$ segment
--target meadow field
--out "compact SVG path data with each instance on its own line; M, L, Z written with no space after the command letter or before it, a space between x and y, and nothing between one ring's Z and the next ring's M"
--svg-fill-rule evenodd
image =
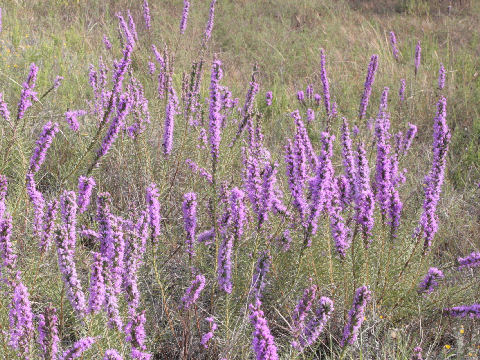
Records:
M0 359L226 359L479 359L480 351L480 1L414 0L136 0L11 0L0 4Z

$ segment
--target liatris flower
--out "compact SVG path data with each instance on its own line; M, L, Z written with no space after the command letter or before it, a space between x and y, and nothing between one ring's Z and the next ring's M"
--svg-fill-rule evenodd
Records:
M267 164L265 168L260 172L263 172L260 202L257 213L259 222L259 228L266 220L267 222L269 216L269 212L273 210L278 213L287 213L287 210L285 206L282 201L282 194L277 184L277 180L276 176L278 163L272 164Z
M334 310L333 302L330 298L326 297L321 297L318 302L317 307L315 311L315 315L308 323L305 327L302 335L299 340L300 341L293 346L297 347L301 352L306 347L312 345L318 338L324 329L326 324L330 318Z
M187 26L187 21L189 13L190 2L188 0L184 0L184 4L181 22L180 23L180 34L184 34L185 31Z
M58 131L58 124L56 123L53 124L49 121L44 125L43 130L40 136L36 142L37 145L31 158L30 163L29 172L34 174L39 171L41 166L45 160L47 150L51 145L54 137Z
M215 165L218 158L221 135L220 130L221 132L222 115L220 114L221 108L221 98L219 86L219 82L223 75L221 67L221 62L218 60L214 60L212 66L211 72L210 95L209 122L209 140L213 162ZM214 4L216 0L212 0L212 4Z
M186 163L192 171L193 172L200 175L200 176L204 178L210 183L214 182L213 181L212 175L206 170L198 166L196 163L189 159L188 160L187 158Z
M473 319L475 318L479 319L480 317L480 304L475 304L471 305L465 306L460 306L444 309L444 312L453 317L460 317L462 318L467 316Z
M469 268L480 267L480 252L472 252L471 254L463 258L461 257L460 256L457 260L459 265L458 268L459 269Z
M78 182L78 194L77 198L78 212L82 213L86 211L90 203L91 196L93 188L96 184L94 178L90 177L80 176Z
M196 226L197 224L197 210L196 212L197 203L196 194L192 192L184 195L184 200L182 206L185 230L187 234L186 244L187 246L187 252L191 258L195 253L194 247Z
M126 246L124 263L125 268L123 282L123 286L126 299L128 303L128 310L129 314L135 313L140 303L140 296L137 283L137 273L143 261L143 256L145 252L147 237L148 239L148 224L147 220L148 216L147 212L143 212L135 225L127 227L128 242L126 240Z
M38 101L37 96L37 92L34 91L38 71L38 67L32 62L30 66L30 71L27 80L23 84L19 102L18 104L17 121L23 118L27 109L32 105L32 101Z
M138 41L137 31L136 30L136 26L132 16L129 9L128 11L127 9L127 15L129 23L129 29L131 34L136 42Z
M112 247L113 253L107 255L105 260L107 261L109 271L108 276L108 280L110 280L110 285L112 286L115 296L118 296L121 292L122 281L124 276L124 264L125 246L125 242L123 229L123 225L124 220L119 217L113 217L112 226L113 234L112 243Z
M68 229L67 225L64 225L55 231L55 239L57 247L58 263L66 289L68 299L79 317L83 318L86 312L86 307L85 298L80 281L78 277L74 260L75 248L75 243L71 243L71 237L68 233Z
M205 231L201 233L197 236L197 242L204 243L206 244L204 245L209 245L214 238L215 236L215 231L212 227L211 229Z
M114 349L109 349L107 350L106 350L104 355L103 360L123 360L122 356Z
M428 294L432 293L438 285L437 279L438 280L440 280L444 278L443 272L435 267L431 267L428 271L428 272L424 279L423 279L419 285L419 292L425 292Z
M130 83L127 88L127 92L128 91L132 100L131 112L133 113L134 123L127 128L127 134L132 138L134 138L140 134L145 130L145 123L150 123L150 115L148 107L148 101L145 96L142 84L135 78L131 78Z
M423 360L422 352L422 348L420 347L415 347L413 351L413 353L410 359L411 360Z
M131 54L133 50L133 45L128 42L123 51L123 57L119 63L116 63L115 70L112 76L112 79L114 83L111 94L120 96L120 98L122 100L122 96L120 95L122 87L124 76L131 62ZM126 105L122 103L125 101L121 101L117 104L117 115L121 110Z
M0 175L0 220L3 219L6 209L6 198L8 185L8 181L6 176L4 175Z
M16 350L19 357L28 360L30 355L30 344L34 334L33 321L33 316L28 290L22 282L20 278L20 273L17 272L16 278L13 282L13 295L9 309L9 323L10 327L9 331L10 337L9 346Z
M305 98L304 91L301 90L297 92L297 97L298 101L303 102Z
M359 111L359 117L360 121L366 114L366 110L369 102L373 84L375 79L375 75L378 67L378 55L373 54L371 58L369 65L367 74L364 86L364 90L361 101Z
M402 142L400 148L400 153L402 154L406 154L410 147L417 132L417 126L413 124L409 123L408 124L409 127L405 136L402 140Z
M320 106L321 100L322 98L320 94L314 94L314 100L317 106Z
M147 360L151 358L152 355L142 352L146 350L145 343L146 336L144 327L145 321L146 323L145 311L142 311L140 314L131 316L129 323L125 327L124 331L126 335L126 341L130 343L132 348L131 353L132 358L142 360Z
M143 7L143 15L146 27L149 29L151 28L151 18L149 5L147 0L144 0Z
M202 336L201 340L200 344L201 343L205 349L207 349L209 344L208 344L211 339L213 338L215 330L219 327L218 326L214 320L213 317L208 317L205 319L210 325L210 330Z
M312 123L315 119L315 114L314 110L313 110L309 108L307 110L307 119L308 123Z
M374 196L370 184L370 171L363 142L358 145L356 159L357 176L355 183L355 218L357 222L361 227L367 247L371 241L370 237L374 222L373 211L374 213Z
M100 253L106 257L104 258L111 258L113 251L112 247L113 245L113 230L112 228L113 216L111 213L111 198L109 193L105 192L106 193L99 193L97 196L97 210L96 219L98 226L98 233L100 244Z
M307 99L313 99L314 93L314 91L313 84L309 84L308 86L307 84L306 91L306 95ZM323 50L322 48L321 50Z
M399 60L399 51L397 47L397 40L394 32L392 31L390 31L390 42L392 47L392 51L393 55L396 60Z
M305 219L307 208L307 204L304 193L304 183L306 176L305 164L306 160L303 144L301 144L299 148L297 146L293 147L292 141L288 138L285 150L285 158L287 178L293 199L292 204L299 212L301 221L305 221Z
M292 327L295 338L298 338L302 332L305 326L304 322L311 308L316 297L316 294L318 290L317 286L313 284L311 286L304 290L302 297L297 304L295 309L292 315Z
M53 87L53 91L55 91L60 87L61 83L62 82L64 78L61 76L56 76L55 80L54 81Z
M389 202L389 207L387 215L389 219L389 223L391 226L391 235L395 237L396 235L396 231L398 228L400 222L401 214L403 208L403 204L400 198L398 190L394 187L392 187Z
M149 74L152 75L154 74L156 70L156 64L150 61L148 62Z
M399 93L400 101L403 102L404 102L405 98L405 95L406 83L405 79L400 79L400 84Z
M128 114L130 110L131 104L131 100L128 93L123 93L120 97L117 104L117 113L115 117L111 120L110 126L102 142L101 146L97 152L97 159L107 154L112 145L117 137L121 129L124 125L125 119Z
M62 356L61 360L68 360L73 359L80 358L84 352L88 350L96 341L97 340L93 337L85 337L75 343L74 344L71 348L65 351L64 352Z
M105 46L107 50L111 50L112 46L111 42L110 41L106 35L104 33L103 37L103 41Z
M14 247L11 241L12 221L12 216L6 212L0 220L0 253L1 259L0 268L3 281L9 281L13 279L16 272L16 263L17 257L14 251Z
M233 237L228 235L224 237L219 249L217 263L217 276L219 287L224 291L228 293L232 293L231 271L232 273L232 258L231 260L233 249Z
M45 220L43 223L43 231L42 236L40 242L40 252L43 254L49 250L55 226L55 221L59 203L57 200L54 200L47 205L47 211L45 215Z
M342 258L345 258L346 254L346 250L350 247L350 240L349 235L350 229L345 225L345 221L341 214L342 209L340 195L337 183L336 181L332 181L331 196L331 201L326 205L327 209L330 219L330 223L331 233L334 240L337 251Z
M208 20L204 34L204 37L203 44L206 44L208 41L210 39L213 28L214 21L214 17L215 5L217 0L212 0L210 4L209 18Z
M108 323L107 324L109 328L118 330L119 332L123 328L123 324L119 309L118 298L116 294L116 290L112 283L112 279L109 273L106 274L107 283L106 287L105 304L104 303L107 315Z
M327 116L331 116L330 94L329 82L326 71L326 62L324 49L321 49L320 52L321 55L320 68L321 73L320 73L323 89L323 96L324 104Z
M34 178L34 174L28 173L26 176L26 183L27 193L31 202L33 203L34 209L34 220L33 229L36 236L40 238L42 237L44 214L45 201L41 192L36 189L36 184Z
M420 41L418 41L415 50L415 76L417 75L421 60L421 45Z
M440 63L439 73L438 80L438 87L440 90L444 89L446 77L446 71L443 64L444 63Z
M148 215L149 223L151 231L151 237L153 241L157 240L160 234L160 213L159 192L155 183L151 183L146 192L146 200L148 208Z
M39 320L38 327L38 342L41 348L42 352L42 358L45 360L56 360L60 341L58 334L58 320L55 309L49 305L45 310L44 314L41 314L37 316Z
M364 320L364 316L365 310L367 304L371 299L371 292L367 286L362 286L356 290L354 298L352 307L348 314L348 319L346 324L344 328L343 335L340 345L343 349L347 344L353 345L356 340L358 336L358 332Z
M91 269L89 295L88 313L95 313L99 311L103 306L105 302L105 281L103 271L104 273L104 260L101 254L94 251L92 255L93 259L93 263Z
M234 236L234 240L237 241L242 237L244 229L246 222L246 210L244 201L245 197L245 193L241 190L237 188L233 188L230 193L229 199L230 209L229 225L231 234Z
M261 300L263 290L266 284L265 279L266 275L269 271L272 259L270 253L267 251L263 251L258 258L252 280L250 293L254 295L256 299Z
M272 104L273 99L273 95L272 91L268 91L266 94L266 102L267 106L271 106Z
M277 348L275 344L274 338L271 333L263 312L260 308L261 302L257 299L255 305L251 304L249 306L251 313L249 317L254 328L252 336L252 347L255 352L257 360L278 360Z
M187 309L196 302L199 297L201 292L205 286L205 278L202 274L198 274L187 289L184 295L181 299L182 304L184 309Z
M79 125L77 117L86 115L87 113L86 111L82 110L73 110L65 112L65 116L66 120L69 125L70 128L74 131L78 131L79 129Z
M254 105L254 101L257 94L259 90L259 84L255 81L256 64L254 67L254 72L252 75L252 79L249 84L249 88L246 94L244 105L241 112L243 118L238 127L238 129L234 139L229 146L232 147L233 145L240 136L242 134L243 130L248 123L251 122Z
M345 170L345 176L347 181L348 187L346 190L346 202L349 203L354 200L355 192L355 180L356 176L355 161L352 148L352 141L350 136L349 125L347 119L343 117L343 122L341 130L342 135L341 136L342 144L343 152L342 150L343 163Z
M316 175L310 183L311 198L310 213L308 222L309 226L309 233L313 235L316 233L318 224L318 218L320 214L330 202L332 194L331 193L332 183L334 180L334 171L331 159L333 154L333 142L336 137L326 132L322 132L321 137L322 147L321 152L318 158L318 165L316 171ZM309 238L306 246L311 246L311 238Z
M448 149L448 145L450 140L450 131L446 122L446 99L442 96L437 105L437 114L434 121L434 126L433 157L432 166L424 181L425 185L424 189L425 197L423 208L423 212L420 219L420 223L415 233L417 235L422 231L425 239L424 244L424 252L428 251L431 246L434 236L438 229L436 214L436 208L440 197L441 189L443 183L446 164L446 157Z
M3 93L0 93L0 114L4 119L7 123L11 123L11 119L10 112L8 109L8 105L7 104L3 99Z
M170 155L172 150L173 142L173 135L175 119L175 115L177 114L178 100L175 90L173 87L171 78L168 81L168 98L165 112L165 116L164 135L162 144L164 155Z
M66 191L60 196L60 200L62 220L66 227L68 239L65 240L68 241L70 247L74 249L76 242L76 222L77 208L76 195L74 191Z

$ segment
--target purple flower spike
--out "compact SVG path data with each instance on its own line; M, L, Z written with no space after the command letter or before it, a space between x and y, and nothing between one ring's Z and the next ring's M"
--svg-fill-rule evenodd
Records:
M57 357L60 340L58 334L58 319L55 308L54 308L49 305L45 310L44 314L37 315L39 321L38 328L38 342L42 351L42 359L47 360L55 360L59 357Z
M211 72L210 95L209 120L209 141L213 162L216 163L219 155L219 148L221 137L221 125L223 117L220 112L222 106L219 82L223 75L221 67L221 62L218 60L214 60L212 65ZM214 4L215 0L212 1Z
M22 282L20 278L20 273L18 272L16 276L16 280L13 281L13 297L10 304L9 318L10 332L10 340L7 344L17 351L18 358L26 359L28 360L31 353L31 348L30 343L33 337L34 332L33 323L33 316L28 290Z
M40 242L40 252L43 254L49 250L53 236L55 226L55 222L59 204L57 200L53 200L53 201L49 203L47 207L47 211L45 214L45 218L43 224L43 231L42 236Z
M321 68L321 75L320 73L323 89L323 96L324 104L327 116L331 116L330 94L329 82L326 71L326 64L325 53L323 49L320 50L321 56L320 66Z
M297 97L298 101L303 102L305 99L304 91L302 90L301 90L297 92Z
M302 297L299 301L292 315L292 326L293 332L296 338L303 332L305 325L305 318L307 317L308 313L313 305L314 300L315 300L318 289L316 285L311 285L309 288L305 289Z
M105 46L107 50L111 50L112 46L111 42L110 41L106 35L104 33L103 37L103 41Z
M399 93L400 101L403 102L405 101L405 97L406 81L405 79L400 79L400 84Z
M94 178L90 177L80 176L78 183L78 193L77 200L78 210L80 214L86 211L90 203L92 191L94 186L96 185Z
M347 344L353 345L357 339L359 330L364 320L364 316L365 310L367 304L371 299L371 292L367 286L362 286L356 290L354 298L352 307L348 314L347 322L344 328L343 335L340 345L343 349Z
M95 313L101 310L105 302L105 292L104 265L104 260L100 253L95 252L91 255L93 255L93 262L91 270L90 281L89 296L88 313Z
M73 347L63 353L61 360L69 360L73 359L80 358L84 352L88 350L96 341L96 339L92 337L86 337L74 343Z
M124 330L126 337L126 341L130 343L132 348L131 352L131 356L133 359L144 360L149 360L152 356L149 354L144 352L146 349L145 342L146 336L144 326L146 321L145 312L143 310L140 314L132 316L129 322L126 326Z
M446 76L446 71L443 64L444 63L440 63L439 73L438 80L438 86L439 90L443 90L445 86Z
M206 170L203 168L199 167L196 163L189 159L187 159L186 162L187 166L188 165L192 172L199 175L204 178L207 182L212 183L213 181L212 175Z
M364 90L361 101L359 111L359 119L361 120L365 116L371 93L373 84L375 79L375 75L378 67L378 55L373 54L371 58L369 65L365 82L364 86Z
M54 138L59 129L57 123L48 122L44 125L42 133L36 142L36 147L32 156L30 160L30 165L29 172L33 174L37 173L45 160L47 151L51 145Z
M274 338L269 329L268 324L263 312L260 308L261 303L258 299L254 305L252 304L249 306L251 313L249 317L254 328L252 336L252 347L256 355L256 360L278 360L277 347L276 347Z
M263 290L266 284L265 278L270 268L272 260L271 256L268 251L263 251L260 255L257 261L254 273L252 279L252 283L250 292L254 294L255 299L261 300Z
M461 257L458 258L458 265L459 263L458 269L472 268L476 267L480 267L480 252L472 252L471 254L463 258Z
M392 47L392 51L393 55L396 60L399 60L399 51L397 47L397 40L394 32L392 30L390 33L390 42Z
M422 348L420 347L415 347L413 351L413 353L410 359L411 360L423 360L422 352Z
M444 309L444 312L453 317L459 317L463 318L468 316L469 317L473 319L480 319L480 304L472 304L474 305L465 306L461 306Z
M418 41L415 50L415 76L417 75L418 71L421 61L421 45L420 41Z
M152 183L147 189L146 194L146 200L148 208L149 222L151 230L151 236L153 241L157 241L160 234L160 213L159 192L157 188L156 184Z
M334 310L333 302L330 298L326 297L321 297L316 305L317 307L315 311L314 317L309 321L304 330L299 342L295 343L298 350L303 351L304 348L313 344L318 338L322 332L331 316Z
M11 280L15 277L16 271L16 263L17 257L14 251L14 247L11 241L12 222L12 218L10 214L6 213L0 220L0 254L1 258L0 267L1 272L2 280L7 282Z
M165 117L164 134L162 146L164 155L168 156L171 153L173 145L173 135L175 119L175 115L177 114L178 103L178 99L174 87L173 89L172 81L169 77L168 84L168 96L166 108L165 113Z
M210 331L204 334L201 339L201 345L203 345L205 349L207 349L209 345L210 340L213 338L215 330L219 327L218 326L214 320L213 317L208 317L205 319L210 325Z
M181 21L180 24L180 34L184 34L187 26L187 22L189 11L190 3L188 0L184 0L184 4Z
M103 360L123 360L122 356L114 349L109 349L107 350L106 350L104 355Z
M438 280L440 280L444 278L443 272L438 269L434 267L431 267L428 271L427 275L425 277L421 282L419 285L419 292L429 294L433 292L438 285L437 279Z
M370 183L370 171L363 142L357 146L356 162L357 174L355 185L355 218L357 222L361 227L367 248L371 240L370 234L374 224L374 219L373 215L374 211L374 197Z
M184 295L181 300L184 309L187 309L197 301L201 293L205 286L205 277L199 273L192 282L190 286L186 291Z
M271 106L273 101L273 95L272 91L268 91L266 94L266 102L267 106Z
M437 104L437 114L434 120L433 159L431 168L424 181L424 189L425 197L423 207L423 212L421 216L419 226L415 232L416 237L422 232L424 237L424 254L430 249L434 236L438 229L436 210L440 197L441 190L444 179L448 148L451 135L446 120L446 100L443 96Z
M208 20L204 34L204 38L203 42L205 45L208 41L210 39L213 28L214 22L214 17L215 5L217 0L212 0L210 4L209 18Z
M78 117L83 116L87 114L87 112L83 110L71 110L73 111L69 111L65 112L65 116L66 120L69 125L70 128L74 131L78 131L79 129Z
M195 236L197 221L197 213L196 209L197 205L197 199L195 193L191 192L184 195L184 201L182 206L185 230L187 234L186 244L187 246L187 253L189 254L190 258L195 255L194 244L195 240Z
M34 90L36 83L38 68L33 62L30 66L30 71L26 81L23 83L20 98L18 105L17 120L23 119L26 111L32 105L32 101L38 101L37 94Z
M144 0L143 7L143 15L146 27L149 29L151 28L151 18L149 5L147 0Z

